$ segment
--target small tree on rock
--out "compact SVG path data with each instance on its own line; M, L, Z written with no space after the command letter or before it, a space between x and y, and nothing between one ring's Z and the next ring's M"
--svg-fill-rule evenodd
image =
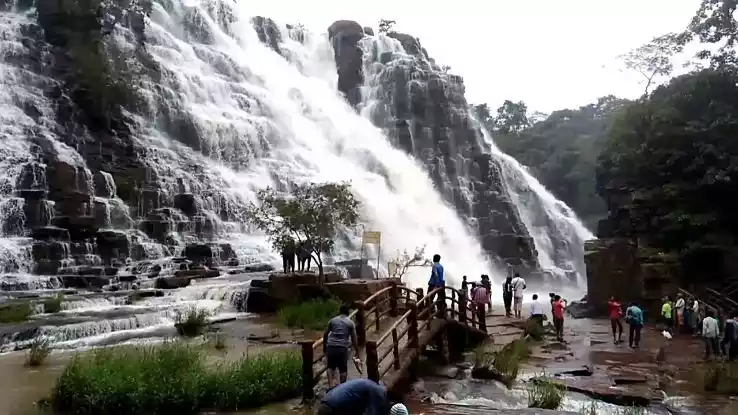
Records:
M378 26L378 32L382 34L386 34L392 31L393 28L396 22L397 21L391 20L381 19Z
M682 52L684 44L682 43L680 34L670 33L665 35L654 38L649 42L618 57L627 69L638 73L645 79L644 96L649 93L650 89L659 78L668 77L674 70L672 59L675 55Z
M432 263L424 256L425 252L425 246L422 247L417 247L412 255L405 249L401 254L398 250L397 256L389 261L388 272L390 278L402 278L411 267L427 266Z
M348 183L310 183L294 186L290 195L284 194L270 187L259 191L257 195L258 203L249 205L248 210L250 221L268 236L274 249L281 253L291 243L301 244L309 250L310 256L318 266L319 278L322 283L324 275L322 257L322 253L332 251L336 234L341 228L353 228L357 225L359 217L359 203L354 196Z

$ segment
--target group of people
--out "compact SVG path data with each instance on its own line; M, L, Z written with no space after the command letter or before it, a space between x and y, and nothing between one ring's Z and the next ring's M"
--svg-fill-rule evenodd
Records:
M297 260L297 271L309 271L311 266L312 252L312 248L306 243L308 242L297 243L293 240L288 240L283 246L281 253L283 264L283 273L295 272L296 258Z
M726 319L715 310L710 309L704 310L698 299L686 299L681 295L677 297L676 302L672 303L671 298L667 297L663 299L661 310L661 318L664 325L664 329L674 335L689 334L702 337L705 344L705 359L717 358L724 356L729 360L735 360L738 356L738 310L733 311Z

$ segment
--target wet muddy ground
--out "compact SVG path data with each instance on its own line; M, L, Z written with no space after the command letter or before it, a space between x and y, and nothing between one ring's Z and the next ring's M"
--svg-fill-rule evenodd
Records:
M657 414L677 413L682 414L728 415L738 413L738 409L730 399L702 394L695 385L695 370L702 362L703 345L700 339L689 336L678 336L666 346L666 362L659 364L656 360L657 350L666 343L657 328L645 328L640 350L632 350L625 344L614 345L606 320L567 320L566 344L547 341L538 345L515 386L509 390L497 382L471 379L468 363L433 369L415 384L413 392L406 399L412 414L420 413L444 415L501 414L544 414L589 413L593 400L587 394L600 394L609 400L624 396L651 400L650 413ZM11 415L36 414L33 402L48 395L56 379L75 352L69 351L55 351L45 365L38 368L25 367L25 353L19 352L0 355L0 413ZM271 318L250 318L225 322L217 325L229 345L225 351L212 350L213 357L230 359L274 348L293 347L295 341L306 338L317 338L318 334L280 328ZM585 393L570 392L559 411L527 410L527 380L543 373L555 376L572 387L582 389ZM489 330L500 347L520 336L521 330L511 325L512 320L499 316L491 316L488 320ZM294 414L299 401L295 400L244 413L271 415ZM599 402L597 414L623 414L623 407Z

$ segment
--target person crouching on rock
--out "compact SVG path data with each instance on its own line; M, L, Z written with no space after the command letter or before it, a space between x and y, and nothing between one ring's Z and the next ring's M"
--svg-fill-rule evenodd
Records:
M324 354L326 358L326 365L329 389L339 384L346 382L348 373L349 346L353 344L357 359L359 355L359 351L355 326L353 321L348 317L350 312L348 305L340 305L339 311L339 315L333 318L329 321L323 337Z
M481 284L472 283L472 302L477 320L479 322L485 321L486 310L486 306L489 302L489 297L487 289Z
M530 316L531 320L535 321L543 329L543 323L546 317L546 312L543 304L540 304L538 294L534 294L532 298L532 302L530 306Z
M358 415L362 414L379 415L388 415L390 412L390 404L386 388L371 380L362 378L348 381L328 391L319 404L316 413L318 415Z

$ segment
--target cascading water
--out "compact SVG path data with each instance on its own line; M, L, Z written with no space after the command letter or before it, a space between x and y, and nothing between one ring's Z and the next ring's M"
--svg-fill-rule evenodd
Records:
M556 238L568 236L578 223L564 206L559 215L553 208L558 202L512 160L492 149L471 152L475 165L459 165L452 181L425 158L404 150L374 125L376 116L362 118L337 91L336 61L331 39L249 16L245 5L225 0L155 2L146 23L145 50L151 61L148 69L130 81L143 100L136 112L124 112L131 122L131 147L120 147L123 138L96 137L76 128L74 137L58 133L65 128L46 93L60 84L41 68L17 63L32 55L35 62L46 59L33 13L13 11L0 12L2 62L0 68L0 225L0 267L3 291L58 289L64 276L49 275L78 267L99 267L130 259L149 261L122 269L118 275L144 277L154 267L163 268L190 243L207 243L227 256L226 244L242 262L278 262L266 238L248 227L242 206L255 199L255 192L269 185L288 192L291 183L348 180L361 203L366 228L382 232L383 257L424 245L428 254L441 253L450 284L457 284L462 276L489 273L498 252L489 248L503 240L516 242L506 256L513 258L532 236L542 266L574 260L575 248L554 256ZM177 311L194 304L221 313L239 311L249 282L224 276L131 304L111 299L69 299L60 314L67 324L44 324L4 337L4 351L41 336L68 348L167 335ZM481 182L469 172L500 170L512 199L505 204L518 206L503 217L519 217L507 231L495 228L500 222L478 195L491 192L478 187ZM106 45L116 65L134 65L140 42L134 31L117 26ZM358 235L350 233L337 245L336 260L358 257ZM368 38L379 50L377 60L386 52L402 54L402 44L381 36ZM551 234L530 211L539 206L560 227L559 234ZM424 286L427 272L418 270L407 278L410 285ZM384 78L368 76L365 90L377 89ZM96 223L94 229L85 221L71 222L77 215ZM483 164L492 156L502 167ZM39 262L38 252L54 257ZM435 150L415 145L422 154ZM466 106L454 119L466 118ZM529 202L522 199L526 192L534 194ZM101 155L113 152L112 162Z

